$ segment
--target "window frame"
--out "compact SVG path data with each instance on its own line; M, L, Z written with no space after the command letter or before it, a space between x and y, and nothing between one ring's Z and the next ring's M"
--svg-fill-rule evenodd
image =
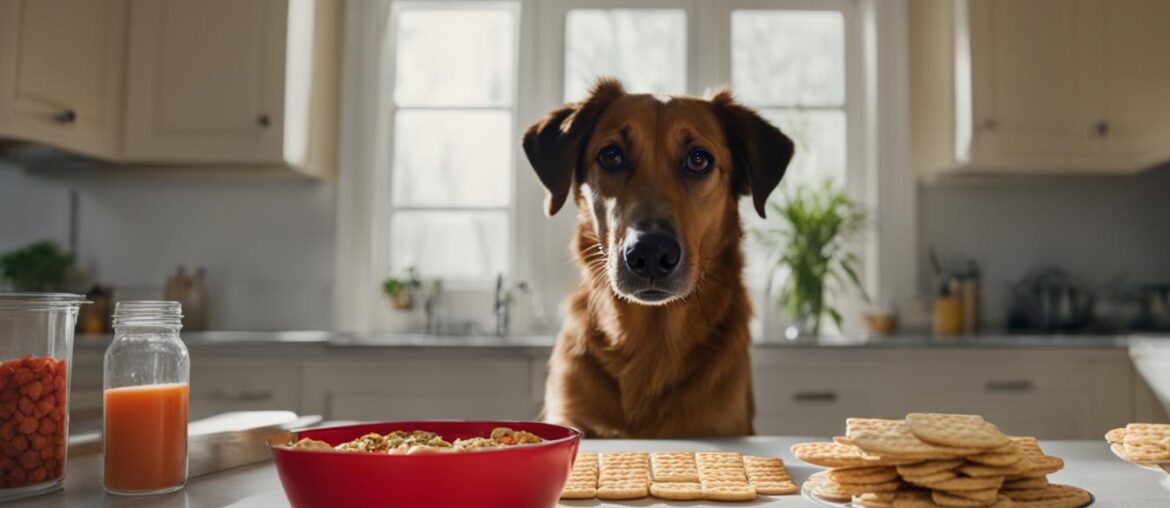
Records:
M502 276L510 278L514 272L514 253L517 249L516 227L517 197L516 181L521 156L518 144L512 146L506 185L511 193L506 206L404 206L393 203L394 162L398 139L394 132L398 111L508 111L511 115L511 133L519 130L519 81L522 74L520 54L522 25L520 0L400 0L391 2L383 62L384 70L384 85L379 96L379 115L385 117L384 152L381 157L385 176L382 188L387 192L376 229L380 240L375 243L375 261L385 276L401 274L402 270L393 270L392 227L395 213L399 211L470 212L504 212L509 233L504 246L505 261ZM397 55L396 46L399 17L406 11L462 10L475 8L510 12L515 23L513 37L515 71L509 106L456 105L452 106L399 106L395 100L396 87ZM443 279L445 291L468 291L481 292L494 287L495 274L486 279Z

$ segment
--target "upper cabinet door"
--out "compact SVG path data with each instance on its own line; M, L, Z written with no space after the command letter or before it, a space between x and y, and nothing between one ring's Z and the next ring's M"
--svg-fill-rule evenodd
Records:
M125 38L126 3L122 0L0 0L0 135L55 145L94 157L115 158L120 155L122 122L123 51Z
M133 0L131 4L125 150L125 160L139 162L206 163L282 163L287 3L282 0Z
M1053 170L1067 171L1081 158L1101 151L1101 142L1094 129L1103 109L1099 58L1100 34L1100 0L971 0L969 4L971 99L971 159L973 163L1007 167L1018 165L1040 170L1051 164Z
M1163 0L1109 0L1105 5L1104 21L1105 31L1104 60L1107 70L1106 112L1101 121L1102 134L1105 138L1107 149L1114 156L1133 160L1136 166L1145 167L1170 159L1170 59L1167 55L1170 45L1170 2Z

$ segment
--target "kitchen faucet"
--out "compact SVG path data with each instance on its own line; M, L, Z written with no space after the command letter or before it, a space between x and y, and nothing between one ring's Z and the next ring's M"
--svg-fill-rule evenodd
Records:
M496 336L503 337L508 335L510 312L510 305L512 302L512 292L516 290L526 293L531 293L531 287L526 281L518 281L510 288L505 288L504 277L502 273L497 276L493 306L496 322L495 332Z

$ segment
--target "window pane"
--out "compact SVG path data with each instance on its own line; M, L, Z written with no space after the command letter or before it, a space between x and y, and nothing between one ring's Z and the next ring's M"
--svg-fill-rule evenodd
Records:
M796 146L796 153L782 180L769 199L769 203L782 202L785 194L793 192L798 186L818 183L827 178L843 186L846 178L845 171L847 147L846 138L846 116L842 110L771 110L761 109L761 114L793 140ZM751 231L777 225L781 219L769 209L767 219L760 219L749 197L740 201L740 213L748 233L745 247L746 257L746 279L752 287L762 288L766 283L770 268L777 254L759 242Z
M761 114L770 122L778 127L791 138L796 146L795 155L781 183L782 188L804 183L817 182L827 178L841 184L845 183L847 146L846 131L846 116L843 110L777 110L760 109Z
M844 41L844 19L842 13L834 11L735 10L732 14L732 83L738 97L748 103L760 106L824 105L833 106L843 105L845 100Z
M620 78L628 91L637 92L678 94L686 92L686 12L679 9L576 9L569 12L566 19L565 62L565 100L572 101L583 99L598 77L607 76Z
M416 211L399 211L393 215L391 240L394 247L391 262L392 273L404 272L408 267L415 266L422 277L437 277L447 280L488 280L505 271L506 260L509 238L506 212Z
M436 9L432 10L405 10L397 16L397 41L394 101L400 106L507 106L513 102L515 55L514 38L515 24L513 11L498 9Z
M399 110L396 115L393 172L393 203L397 206L425 206L458 207L507 206L510 201L510 174L513 140L511 135L512 117L510 111Z

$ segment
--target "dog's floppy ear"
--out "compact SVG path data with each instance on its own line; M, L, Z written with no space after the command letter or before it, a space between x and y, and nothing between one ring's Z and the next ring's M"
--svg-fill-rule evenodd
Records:
M566 200L582 157L582 153L596 120L613 99L625 93L620 81L602 78L594 87L589 98L581 102L567 105L550 113L530 126L523 136L523 148L528 159L548 193L545 203L546 215L551 216L561 209Z
M714 107L714 111L724 130L725 138L733 158L732 188L742 195L751 193L755 210L761 217L765 217L765 205L769 195L780 181L794 154L793 141L754 111L735 102L730 92L723 90L716 93L710 100Z

